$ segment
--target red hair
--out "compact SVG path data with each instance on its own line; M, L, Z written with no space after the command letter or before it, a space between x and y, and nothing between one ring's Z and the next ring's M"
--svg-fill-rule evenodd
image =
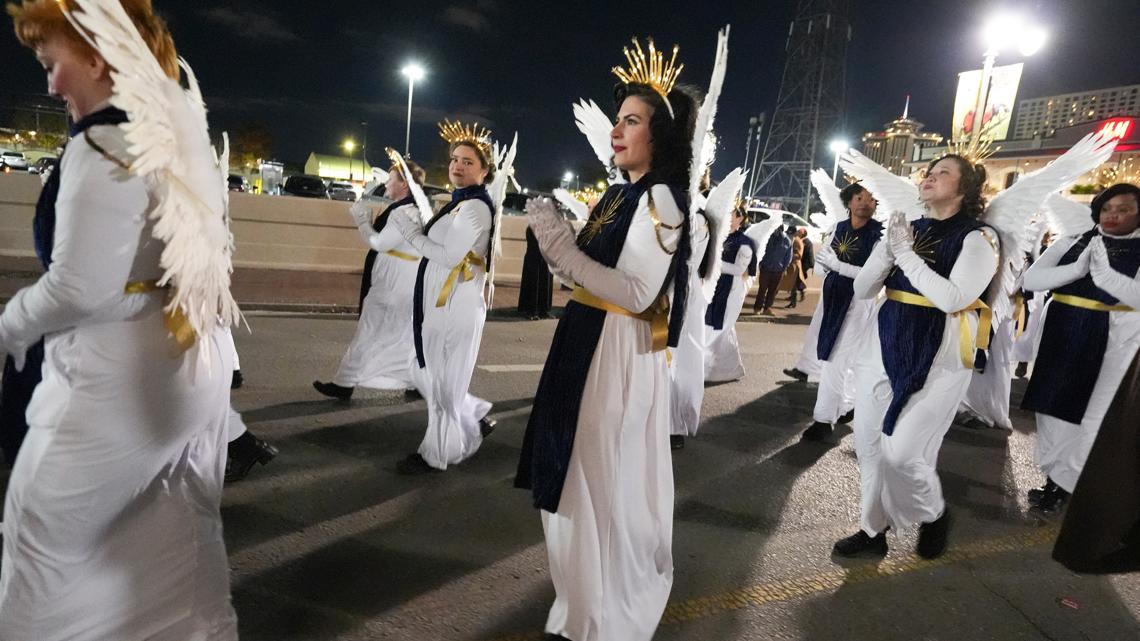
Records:
M6 11L13 18L15 33L19 41L28 48L35 49L46 41L57 36L65 38L77 51L91 55L97 55L96 51L76 29L64 14L64 8L74 10L69 0L22 0L21 4L9 3ZM166 75L177 80L180 76L177 53L174 43L164 20L154 13L151 0L119 0Z

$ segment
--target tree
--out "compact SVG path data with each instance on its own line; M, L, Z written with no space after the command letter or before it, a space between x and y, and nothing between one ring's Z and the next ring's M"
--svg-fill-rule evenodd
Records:
M259 161L271 158L272 154L272 135L267 128L258 123L246 123L237 128L231 135L231 150L230 165L235 169L253 170L258 168Z

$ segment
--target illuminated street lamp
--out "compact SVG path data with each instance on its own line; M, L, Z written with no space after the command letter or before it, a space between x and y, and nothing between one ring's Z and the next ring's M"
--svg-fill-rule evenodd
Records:
M975 145L981 137L985 112L996 58L999 52L1016 49L1021 55L1027 57L1033 55L1043 47L1047 39L1047 33L1041 26L1030 23L1023 15L1008 13L992 16L983 29L983 37L986 47L974 115L974 123L971 134L971 140Z
M355 147L355 143L352 139L347 139L343 144L343 149L347 152L348 156L349 164L349 181L351 182L353 178L352 168L353 158L352 154Z
M849 143L845 140L837 139L830 142L829 147L834 156L833 171L832 175L833 183L837 180L838 163L839 157L842 153L846 152L850 147Z
M410 157L410 125L411 121L414 84L418 81L422 80L425 75L425 69L417 63L412 62L401 68L401 74L408 78L408 88L409 86L406 134L405 153L405 157Z

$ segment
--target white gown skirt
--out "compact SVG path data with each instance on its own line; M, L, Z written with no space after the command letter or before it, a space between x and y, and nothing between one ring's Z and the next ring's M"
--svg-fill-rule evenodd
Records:
M818 358L817 344L824 307L818 303L809 324L801 353L794 366L798 370L808 375L810 380L818 380L822 374L822 362Z
M177 641L226 641L237 639L236 620L230 601L228 568L219 510L226 448L232 351L220 347L216 336L203 339L183 355L176 355L159 311L151 311L136 319L83 326L47 337L42 382L36 389L28 410L29 433L12 471L4 515L4 552L0 583L0 639L7 641ZM200 349L210 349L210 372L199 359Z
M986 366L983 373L974 372L962 405L971 414L989 426L1012 430L1012 424L1009 417L1013 364L1011 358L1014 345L1015 323L1010 319L1004 319L996 328L992 338Z
M707 345L707 351L705 359L705 381L710 382L722 382L738 380L744 376L746 372L743 363L736 328L736 324L748 291L752 284L752 278L735 280L728 296L723 324L721 331L706 326L705 330Z
M558 513L541 512L552 578L557 593L545 630L578 641L647 641L651 639L666 606L674 575L671 551L674 492L670 444L670 383L664 352L649 353L650 329L646 322L609 313L593 357L582 398L575 439Z
M705 351L706 333L712 330L703 323L707 305L699 278L693 278L689 285L691 293L686 310L685 319L677 348L673 350L670 372L673 381L671 434L683 436L696 436L699 426L704 394Z
M381 253L375 261L372 278L372 286L362 305L362 310L354 336L333 379L333 383L346 387L363 387L382 390L405 389L412 386L412 367L415 354L409 350L413 340L412 309L418 262L405 260Z
M418 451L428 464L438 469L462 462L477 451L482 442L479 421L489 413L492 404L468 393L480 346L486 315L486 308L482 293L486 275L481 269L472 268L476 275L469 281L455 283L453 292L444 307L436 307L435 302L449 271L429 263L425 276L425 310L422 334L426 368L413 367L413 381L428 405L428 428Z

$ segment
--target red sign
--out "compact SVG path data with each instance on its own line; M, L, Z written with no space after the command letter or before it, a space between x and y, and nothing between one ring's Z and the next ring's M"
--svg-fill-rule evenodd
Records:
M1111 139L1122 140L1126 139L1131 131L1133 123L1133 119L1113 119L1105 122L1099 132Z

